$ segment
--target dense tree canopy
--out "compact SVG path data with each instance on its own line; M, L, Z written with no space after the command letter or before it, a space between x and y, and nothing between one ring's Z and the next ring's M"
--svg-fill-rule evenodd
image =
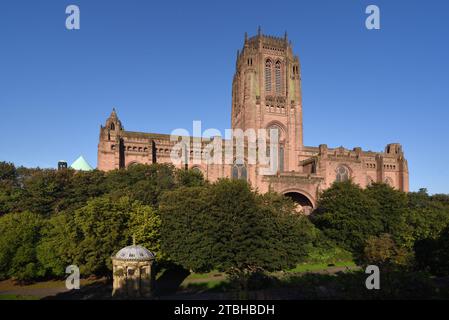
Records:
M323 230L324 234L346 249L357 252L363 249L366 239L370 236L380 234L383 230L383 222L381 216L380 208L376 200L372 198L358 186L349 181L346 182L336 183L330 188L324 191L319 201L317 209L313 215L312 220L319 229Z
M406 261L417 261L412 267L439 275L448 275L447 256L449 221L449 195L431 195L424 189L406 194L383 184L376 184L364 189L350 182L336 183L320 195L318 207L309 218L296 214L292 201L276 193L259 194L253 191L245 181L222 180L214 183L207 183L200 172L189 170L179 170L166 164L138 165L110 172L36 169L16 168L13 164L0 162L0 279L11 278L22 280L63 277L67 266L74 264L80 267L82 276L99 275L110 275L110 256L123 246L131 244L133 234L138 242L157 254L158 261L171 261L191 270L202 271L217 269L233 274L247 275L257 271L284 270L309 257L318 262L325 255L351 252L359 263L374 262L392 267Z
M72 170L50 170L15 168L12 164L0 163L0 252L0 278L12 277L22 280L27 280L42 277L64 277L66 267L73 264L80 266L82 276L97 275L110 275L110 256L123 246L131 244L131 239L134 234L136 241L156 254L159 261L164 261L164 255L161 250L160 221L158 210L159 197L163 192L181 187L205 185L204 179L200 173L193 171L178 170L170 165L135 165L126 170L116 170L107 173L95 170L90 172L76 172Z
M39 241L41 228L43 227L44 221L39 215L28 212L9 214L0 217L0 279L11 277L20 280L26 280L43 275L37 259L36 248L36 243Z
M312 221L331 239L335 240L337 244L351 251L360 262L366 261L368 252L372 260L380 259L371 257L386 255L396 250L400 256L407 257L407 261L412 262L410 256L414 253L413 248L431 247L436 243L437 247L443 246L443 242L435 242L434 240L441 236L442 232L449 224L449 205L448 196L444 195L429 196L425 189L407 194L394 189L385 184L374 184L364 190L350 181L339 183L334 183L332 187L324 191L319 201L317 209L312 216ZM399 260L389 256L388 260ZM418 241L421 245L415 246ZM402 250L408 250L407 254Z
M246 182L239 180L228 180L224 179L205 187L197 187L181 188L164 194L159 205L162 222L162 248L173 260L186 268L198 271L205 271L216 269L229 272L246 273L261 270L273 271L295 266L306 253L306 247L313 236L313 227L305 217L297 215L290 200L275 194L260 195L252 191Z
M449 276L449 227L447 227L437 238L433 239L430 238L421 240L416 242L415 247L417 266L419 270L425 270L430 272L435 275L440 276Z

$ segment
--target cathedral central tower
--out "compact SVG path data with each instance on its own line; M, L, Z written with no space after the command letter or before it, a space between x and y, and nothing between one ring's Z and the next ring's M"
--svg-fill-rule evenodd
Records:
M236 69L232 86L232 128L245 130L252 129L256 130L275 128L279 130L280 142L280 164L282 171L297 171L299 159L303 144L302 105L300 69L299 57L293 54L292 46L288 39L286 33L284 37L276 37L263 35L259 27L257 35L249 38L246 34L243 49L237 52Z

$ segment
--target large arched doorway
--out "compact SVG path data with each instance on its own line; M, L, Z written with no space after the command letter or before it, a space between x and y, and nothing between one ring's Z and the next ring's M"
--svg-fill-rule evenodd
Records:
M313 204L309 198L303 194L298 192L288 192L283 195L290 198L297 204L297 210L304 213L305 214L309 215L313 210Z

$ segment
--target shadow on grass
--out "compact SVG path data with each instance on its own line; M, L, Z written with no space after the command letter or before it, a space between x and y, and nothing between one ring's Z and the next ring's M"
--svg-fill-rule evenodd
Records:
M230 282L216 279L202 282L192 282L183 286L183 291L179 291L183 282L189 275L189 271L179 268L165 270L156 281L156 297L170 296L177 297L179 293L184 298L188 297L196 299L238 299L275 300L279 299L292 300L333 300L337 299L352 300L391 300L414 299L449 299L449 278L435 278L426 273L416 272L384 272L381 276L381 290L367 290L365 283L367 276L363 271L340 272L335 274L291 273L278 277L268 275L253 278L248 291L242 293ZM78 290L61 293L51 297L43 298L49 300L55 299L62 300L111 300L112 285L110 281L101 280L82 287Z
M205 291L213 293L218 292L225 292L229 291L233 289L233 285L228 282L224 281L210 281L206 282L202 282L192 283L187 284L184 288L187 290L193 292L191 293L203 292Z
M112 299L111 293L112 293L112 280L100 280L90 284L82 286L79 290L72 290L60 293L53 296L46 297L41 300L108 300Z
M418 299L449 299L449 287L442 281L433 277L426 273L418 272L385 272L381 274L381 288L378 290L367 290L365 282L368 275L362 271L345 272L340 272L332 275L328 274L293 274L287 276L281 280L279 289L285 291L289 290L290 294L284 298L291 299L305 299L332 300L336 299L355 300L400 300L409 299L413 300Z
M8 294L6 295L0 295L0 300L39 300L39 297L30 295L22 295Z
M190 275L189 271L185 269L180 267L166 269L158 279L156 280L155 291L156 296L170 295L176 293L179 288L184 280Z

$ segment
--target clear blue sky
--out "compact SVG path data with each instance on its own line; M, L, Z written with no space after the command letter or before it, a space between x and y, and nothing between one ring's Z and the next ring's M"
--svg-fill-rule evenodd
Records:
M230 127L231 88L236 52L242 46L245 30L252 36L260 24L264 33L281 36L287 31L302 64L304 123L304 143L315 147L323 142L333 148L342 145L348 148L360 146L365 150L382 151L388 142L401 142L409 162L411 190L426 187L433 193L442 192L449 193L449 1L379 1L334 0L322 1L222 1L52 0L40 1L2 0L0 7L0 116L1 122L0 159L27 166L54 167L60 158L73 162L81 153L95 167L99 129L115 105L126 130L169 133L176 128L191 128L193 120L203 120L203 128L217 128L223 130ZM70 4L78 4L81 10L81 31L65 30L65 7ZM365 9L368 4L377 4L381 10L381 31L368 31L365 27Z

